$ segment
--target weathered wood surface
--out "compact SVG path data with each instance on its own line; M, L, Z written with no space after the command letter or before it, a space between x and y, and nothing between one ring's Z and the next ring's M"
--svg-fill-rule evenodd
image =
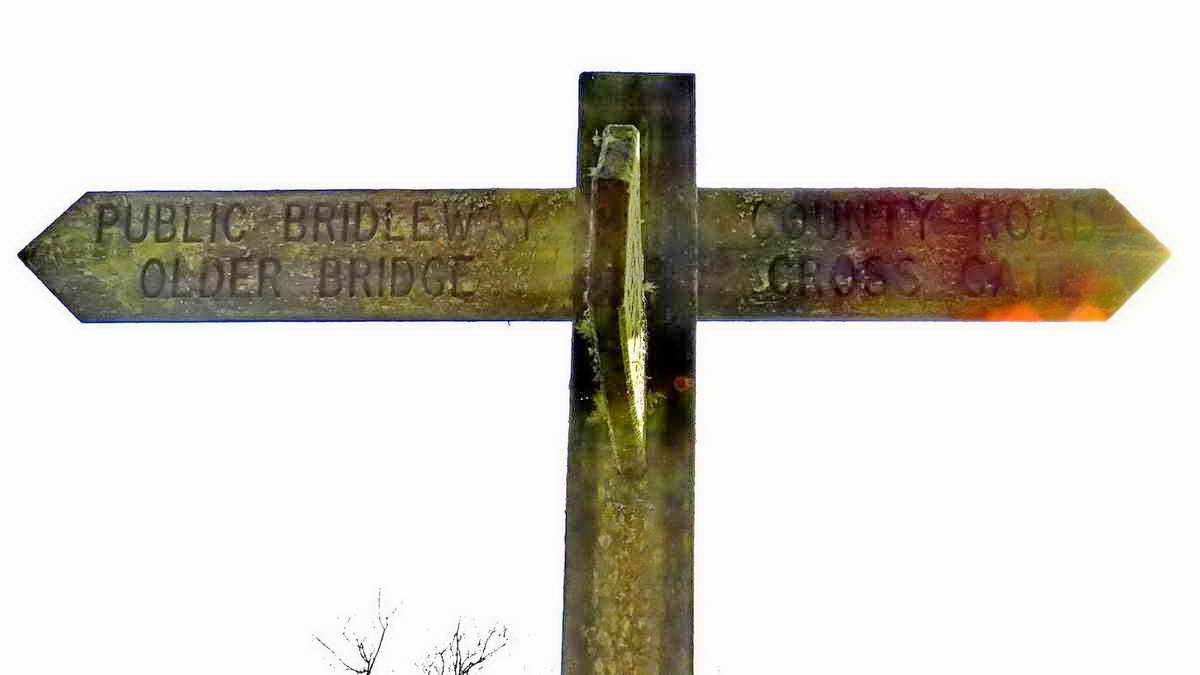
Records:
M571 319L575 190L443 190L88 193L20 254L24 261L81 321L375 320L567 320ZM874 189L870 190L700 189L700 319L1015 319L1094 320L1110 317L1165 259L1168 252L1111 195L1101 190Z
M580 81L579 174L580 195L576 253L582 264L575 277L576 329L573 341L566 522L566 558L562 673L570 675L686 674L692 672L695 379L695 329L697 314L697 234L694 158L694 81L692 76L585 74ZM611 336L596 336L595 331L621 331L621 322L611 312L625 309L638 292L645 294L645 409L622 417L644 418L640 445L637 431L612 433L607 390L625 406L636 396L612 386L616 360L626 358ZM635 125L642 141L640 194L642 261L631 258L619 231L636 232L628 206L638 190L590 171L600 164L600 149L592 140L611 125ZM633 288L624 282L638 262L644 262L642 289ZM594 323L587 303L610 302L608 316ZM588 257L588 241L595 245Z
M569 284L575 211L573 190L388 190L376 191L165 192L88 193L22 252L21 257L81 321L375 320L567 319L571 311Z
M701 236L701 316L705 319L922 319L967 320L1101 320L1110 317L1167 258L1167 250L1105 190L856 189L848 190L700 190Z

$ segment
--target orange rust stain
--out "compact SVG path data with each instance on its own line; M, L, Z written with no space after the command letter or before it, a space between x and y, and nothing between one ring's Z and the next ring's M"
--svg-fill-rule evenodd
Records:
M989 321L1041 321L1042 317L1034 307L1027 303L1019 303L998 308L989 311L984 318Z
M1071 311L1066 318L1069 321L1105 321L1108 317L1107 311L1089 303L1083 303Z

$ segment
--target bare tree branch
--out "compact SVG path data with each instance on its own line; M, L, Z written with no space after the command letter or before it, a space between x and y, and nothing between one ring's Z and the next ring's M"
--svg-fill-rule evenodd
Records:
M333 649L319 637L315 635L313 635L314 640L323 647L347 670L353 673L358 673L361 675L365 675L362 671L349 664Z
M498 624L491 627L484 636L477 636L472 640L464 633L461 618L457 624L445 647L430 654L419 666L425 675L469 675L475 668L481 668L493 656L508 645L507 628ZM463 640L467 640L469 646L464 649Z
M347 618L341 631L341 636L348 645L353 657L345 657L317 635L313 635L314 640L320 645L347 671L355 675L372 675L385 641L390 623L397 610L394 608L385 613L382 607L382 593L381 588L377 593L376 619L372 631L366 634L360 634L351 627L351 619Z

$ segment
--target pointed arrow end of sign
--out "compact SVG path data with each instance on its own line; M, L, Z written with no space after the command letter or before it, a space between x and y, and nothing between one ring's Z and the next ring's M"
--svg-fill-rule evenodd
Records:
M85 292L86 260L76 246L67 246L71 243L83 244L81 233L85 231L81 223L77 222L90 193L82 196L70 207L28 244L18 252L17 257L76 319L85 323L100 320L92 318L81 312L76 300L87 297L81 293Z
M1109 252L1107 265L1103 267L1104 273L1094 280L1085 280L1083 290L1085 294L1095 294L1100 300L1101 306L1107 305L1110 309L1096 311L1094 316L1087 316L1088 310L1084 305L1069 318L1073 320L1106 320L1116 313L1157 271L1170 258L1170 251L1114 196L1106 190L1102 190L1101 210L1112 209L1112 216L1105 220L1116 225L1111 231L1101 231L1098 235L1098 244Z
M1107 190L1079 190L1075 191L1045 191L1058 206L1053 235L1038 234L1048 242L1055 242L1052 254L1038 253L1032 233L1022 242L1027 248L1012 252L1012 268L1004 270L1009 276L1000 275L994 300L1004 298L1008 289L1009 299L975 309L977 313L966 318L979 318L990 321L1107 321L1154 275L1170 256L1170 251ZM1023 294L1005 286L1009 282L1025 290Z
M46 228L36 237L21 249L17 254L18 259L32 272L40 278L37 267L39 262L38 247L39 243L45 239L54 226L52 225ZM62 218L61 217L54 222L56 222Z

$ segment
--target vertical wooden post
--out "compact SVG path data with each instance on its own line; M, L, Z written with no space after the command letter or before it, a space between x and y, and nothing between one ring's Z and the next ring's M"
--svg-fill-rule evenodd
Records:
M563 672L573 675L683 674L692 673L695 390L695 330L697 311L697 195L695 179L694 77L690 75L584 73L580 80L575 291L576 328L573 340L566 527L566 567L564 597ZM639 325L639 307L644 307L643 329Z

